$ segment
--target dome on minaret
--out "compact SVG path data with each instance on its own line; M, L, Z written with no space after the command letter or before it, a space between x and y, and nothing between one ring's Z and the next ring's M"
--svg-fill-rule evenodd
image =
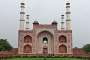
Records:
M57 21L53 21L52 24L56 24L57 26Z
M38 21L34 21L33 24L39 24L39 22Z

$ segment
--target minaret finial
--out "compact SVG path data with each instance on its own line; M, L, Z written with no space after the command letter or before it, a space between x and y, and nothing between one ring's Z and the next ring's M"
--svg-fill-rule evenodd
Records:
M70 0L65 0L66 2L70 2Z
M18 29L23 30L24 30L25 18L25 4L26 3L22 2L20 8L21 6L20 17L20 28Z
M70 1L68 0L66 3L66 30L71 30L71 18L70 13L71 15L70 8Z
M64 24L64 15L61 15L61 30L64 30L65 29Z

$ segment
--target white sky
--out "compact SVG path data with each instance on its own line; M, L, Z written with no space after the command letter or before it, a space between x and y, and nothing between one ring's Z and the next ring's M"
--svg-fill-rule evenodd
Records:
M90 43L90 1L88 0L75 0L71 1L71 13L72 13L71 17L72 21L73 37L73 47L81 47L86 44L89 43ZM20 10L19 6L20 0L1 0L0 3L0 38L4 38L8 39L8 41L13 45L11 46L17 47L18 39L17 35L18 35L19 19L19 10ZM35 20L39 19L39 22L42 23L46 24L49 23L49 25L51 21L55 19L57 22L58 20L59 26L60 24L60 14L64 13L65 11L64 12L65 8L65 1L63 0L29 0L28 2L28 6L30 17L31 15L30 20L30 28L34 18Z

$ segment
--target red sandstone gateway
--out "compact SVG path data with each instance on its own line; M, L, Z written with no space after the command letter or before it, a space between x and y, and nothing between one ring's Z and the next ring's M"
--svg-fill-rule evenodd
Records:
M65 55L70 54L68 55L72 54L72 31L70 30L58 30L57 28L57 24L45 25L44 25L34 22L33 25L33 30L19 30L19 38L18 43L19 41L18 45L19 43L18 48L18 53L21 54L29 54L34 55L32 54L36 55L34 54L38 55L36 54L40 55L39 54L41 55L46 54L52 54L57 55L61 54L59 55L63 54L67 54Z
M25 19L25 12L26 14L25 8L25 4L23 1L21 4L20 20L20 27L18 33L18 54L22 54L37 55L45 55L43 54L52 55L72 55L72 35L71 24L70 13L71 15L70 10L70 4L68 1L66 4L66 20L65 18L66 22L66 27L65 29L64 22L64 15L61 15L61 27L60 31L57 27L57 23L58 22L54 21L50 24L49 25L47 24L39 24L39 23L38 21L34 21L33 25L33 29L31 31L29 28L29 15L27 15L27 19ZM25 23L26 21L26 25L25 27Z

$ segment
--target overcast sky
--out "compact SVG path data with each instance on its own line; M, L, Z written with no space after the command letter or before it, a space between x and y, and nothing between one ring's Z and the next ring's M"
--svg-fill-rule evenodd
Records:
M90 43L90 0L75 0L71 1L71 11L72 15L71 16L72 22L73 38L73 47L81 47L86 44ZM17 38L18 34L19 20L19 13L20 7L19 9L20 0L1 0L0 3L0 38L3 38L8 39L8 40L11 44L12 46L17 47L18 41L18 36ZM32 27L31 25L33 21L33 19L36 20L40 19L39 20L39 22L43 24L50 24L51 21L54 20L58 21L58 24L60 25L60 14L65 13L65 1L63 0L28 0L28 6L30 17L30 28ZM59 26L57 26L59 27L61 26Z

